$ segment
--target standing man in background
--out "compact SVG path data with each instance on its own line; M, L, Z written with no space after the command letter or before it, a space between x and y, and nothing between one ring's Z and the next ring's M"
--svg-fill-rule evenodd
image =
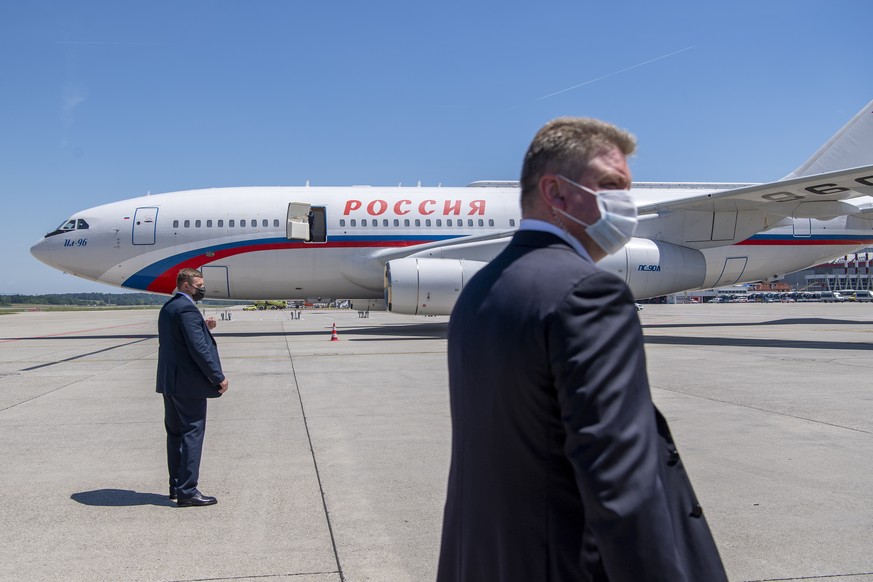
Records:
M438 582L531 581L721 582L727 580L720 557L664 420L651 401L641 329L631 292L621 279L598 268L596 262L619 250L634 236L637 210L630 196L631 176L626 159L637 147L633 135L594 118L559 118L547 124L536 135L525 156L521 178L522 223L507 248L466 284L451 316L448 335L448 358L452 424L452 452L438 573Z
M180 506L205 506L217 503L217 498L203 495L197 489L207 412L207 399L221 396L228 389L228 382L222 371L216 343L210 331L216 324L214 319L207 322L195 304L205 297L205 286L201 271L186 267L178 272L176 293L161 309L158 322L159 347L157 377L157 392L163 394L165 427L167 435L167 457L169 476L169 497Z

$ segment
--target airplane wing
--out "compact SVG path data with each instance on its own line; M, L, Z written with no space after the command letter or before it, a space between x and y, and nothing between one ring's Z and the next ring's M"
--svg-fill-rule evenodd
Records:
M741 211L748 210L759 210L785 217L830 218L852 212L853 205L839 204L840 201L866 195L873 195L873 164L863 167L841 170L762 184L750 185L728 190L702 193L694 196L678 198L674 200L654 202L638 206L639 215L654 214L674 210Z
M734 244L775 226L786 217L828 220L839 216L856 214L868 216L869 211L844 201L861 196L873 196L873 164L861 167L829 172L757 185L747 185L732 189L704 191L690 196L677 192L675 199L665 197L660 200L641 204L638 209L641 221L636 236L654 239L699 249Z
M491 260L506 244L516 231L512 229L480 235L465 236L407 247L386 249L373 256L383 264L391 260L409 257L432 258L463 258L471 260Z

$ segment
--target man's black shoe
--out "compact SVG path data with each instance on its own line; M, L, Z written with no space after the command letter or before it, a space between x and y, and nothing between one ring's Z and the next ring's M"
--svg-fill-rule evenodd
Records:
M169 500L172 501L176 501L177 499L177 495L175 487L170 487L169 490Z
M205 496L198 492L196 494L190 497L178 497L177 504L179 507L196 506L204 506L216 504L217 500L215 497Z

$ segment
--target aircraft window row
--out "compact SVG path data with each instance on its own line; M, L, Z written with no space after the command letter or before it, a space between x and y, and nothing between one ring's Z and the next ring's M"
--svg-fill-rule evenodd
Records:
M259 226L257 218L249 221L242 219L238 222L241 229L245 227L256 228ZM203 227L204 221L198 219L193 221L193 228L199 228ZM192 227L192 220L185 220L181 222L182 228L188 228ZM225 220L220 219L214 222L217 228L225 228ZM227 228L235 228L237 221L234 219L229 219L227 222ZM267 228L270 226L270 221L266 219L261 219L260 227ZM205 221L205 228L213 228L213 220L210 219ZM273 219L272 226L277 228L281 225L279 219ZM173 220L173 228L179 228L180 226L180 220Z
M424 226L429 227L434 226L439 227L443 227L443 219L415 219L412 221L409 219L403 219L403 226L408 227L413 225L416 227L421 227L423 222ZM464 219L445 219L445 227L464 227ZM365 227L369 226L376 227L380 226L379 219L360 219L360 226ZM467 227L474 227L477 223L479 227L485 227L485 219L479 219L475 221L472 219L467 219ZM392 223L389 219L382 219L381 227L389 227ZM349 219L349 226L354 227L358 226L358 219ZM401 219L393 219L393 227L397 227L401 226ZM346 219L339 219L339 227L346 227ZM489 227L495 227L494 219L488 219L487 223ZM515 219L510 219L510 226L515 226Z

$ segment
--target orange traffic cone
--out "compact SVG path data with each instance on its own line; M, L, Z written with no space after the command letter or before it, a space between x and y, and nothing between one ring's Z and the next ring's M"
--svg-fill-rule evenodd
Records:
M337 334L335 322L332 327L332 330L331 337L330 341L339 341L338 335Z

